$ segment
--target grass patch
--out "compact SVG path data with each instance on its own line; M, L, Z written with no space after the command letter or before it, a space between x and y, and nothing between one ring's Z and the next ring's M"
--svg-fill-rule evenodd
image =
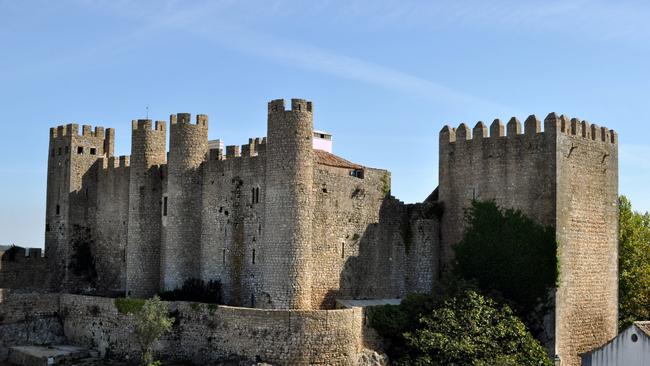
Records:
M126 314L139 312L145 304L145 299L127 298L115 298L115 305L117 309L120 314Z

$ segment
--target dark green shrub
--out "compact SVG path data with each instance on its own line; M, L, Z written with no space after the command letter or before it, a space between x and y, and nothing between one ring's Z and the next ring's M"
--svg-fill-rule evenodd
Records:
M475 201L467 212L468 227L462 241L454 247L456 261L454 271L460 278L475 280L481 292L497 299L506 301L535 333L542 327L542 318L548 311L548 295L555 286L557 277L557 246L555 238L555 230L551 227L541 226L517 210L502 210L493 201L481 202Z
M507 305L498 306L494 301L470 290L455 297L451 297L438 307L420 318L418 328L404 334L406 352L397 359L397 365L466 365L481 366L485 365L550 366L551 362L542 346L527 330L525 326L513 313Z

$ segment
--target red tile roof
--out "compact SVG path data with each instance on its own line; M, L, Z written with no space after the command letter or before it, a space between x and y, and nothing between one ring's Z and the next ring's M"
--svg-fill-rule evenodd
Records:
M314 149L316 163L323 165L335 167L354 169L360 169L364 168L363 166L353 163L340 157L322 150Z

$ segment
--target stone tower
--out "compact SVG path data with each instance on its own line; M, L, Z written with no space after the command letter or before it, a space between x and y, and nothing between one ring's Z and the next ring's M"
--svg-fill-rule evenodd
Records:
M58 287L70 287L74 281L70 274L70 259L73 252L73 241L83 241L92 234L96 195L96 186L89 183L95 181L96 171L95 167L98 159L112 156L114 148L114 130L97 127L93 131L91 126L84 125L80 135L78 124L70 124L50 129L48 168L47 180L46 219L45 249L52 282Z
M526 118L523 131L517 118L510 119L506 128L496 119L489 128L481 121L472 130L463 123L457 129L446 127L440 132L439 199L445 206L441 229L441 242L443 262L450 263L453 258L453 245L461 240L465 228L464 209L474 200L493 200L501 207L519 209L539 223L554 226L558 243L559 285L556 292L554 325L555 331L548 335L550 348L560 357L562 366L580 365L580 354L605 343L617 334L618 288L617 284L618 176L618 143L616 132L576 119L571 119L551 113L545 119L543 133L541 123L534 115Z
M311 282L312 196L314 155L312 146L313 126L312 102L292 98L290 110L285 110L284 100L272 100L268 105L266 188L264 247L262 260L264 268L263 272L264 294L260 298L260 306L289 309L311 309Z
M169 290L181 287L185 279L192 278L200 278L200 273L201 207L202 178L201 171L202 165L208 151L208 117L204 115L197 115L195 124L191 123L191 116L188 112L170 116L170 147L168 167L167 198L167 214L163 219L163 242L161 267L162 271L162 288Z
M130 171L129 194L128 235L126 253L126 287L127 295L141 297L148 297L157 293L160 287L160 252L162 225L162 165L166 164L166 130L164 121L157 121L153 130L151 120L133 120L132 125L132 147Z

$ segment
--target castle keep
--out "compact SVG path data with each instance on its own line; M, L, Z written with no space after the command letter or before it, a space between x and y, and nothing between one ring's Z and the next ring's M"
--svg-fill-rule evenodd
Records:
M405 204L390 195L390 172L350 162L331 153L331 136L314 130L314 108L309 101L294 98L288 106L282 99L268 102L267 137L250 139L244 146L224 146L218 141L208 141L209 116L178 113L166 121L133 120L131 156L114 157L115 130L71 124L51 129L48 165L45 259L34 253L18 253L20 260L0 268L0 287L39 287L38 279L27 274L26 268L47 269L51 287L66 292L89 290L143 297L180 287L186 279L217 280L223 284L225 302L238 308L223 307L219 312L227 320L217 339L227 338L230 328L252 333L256 322L264 322L264 329L287 329L287 337L301 336L286 345L262 332L243 342L251 348L227 348L229 353L268 353L264 358L286 364L330 363L350 365L361 343L362 313L332 310L337 299L399 299L411 292L429 292L453 262L453 246L461 240L465 229L464 210L475 200L493 200L501 207L519 209L539 223L555 227L558 246L559 277L553 312L549 315L546 338L549 349L560 357L563 365L579 365L579 355L605 343L617 333L618 140L615 131L579 120L550 113L543 122L530 115L522 125L515 117L505 125L497 119L489 126L479 121L473 129L462 123L458 128L444 127L439 136L439 187L423 203ZM82 310L93 299L62 295L59 302L78 312L75 319L95 318ZM67 325L73 339L99 341L87 325ZM315 323L327 334L327 351L320 348ZM234 346L225 342L201 345L206 349ZM340 346L338 336L350 337ZM288 349L287 353L275 354L277 348ZM110 303L100 305L112 313ZM179 347L191 353L191 347Z
M414 291L428 291L437 276L437 218L423 208L429 204L406 205L387 195L390 189L390 176L387 171L358 165L323 150L314 149L313 111L311 102L293 98L289 107L281 99L268 103L268 133L266 138L251 138L247 145L208 149L208 116L184 114L171 115L169 126L169 154L166 145L168 129L164 121L137 120L132 123L132 156L113 157L114 130L84 126L80 133L74 124L51 129L48 186L46 252L54 273L53 283L64 289L82 289L93 276L91 285L106 291L125 292L131 296L144 297L180 287L187 278L222 281L226 302L234 305L266 308L305 309L332 307L335 298L397 298ZM77 268L79 253L92 253L93 263L86 268Z

